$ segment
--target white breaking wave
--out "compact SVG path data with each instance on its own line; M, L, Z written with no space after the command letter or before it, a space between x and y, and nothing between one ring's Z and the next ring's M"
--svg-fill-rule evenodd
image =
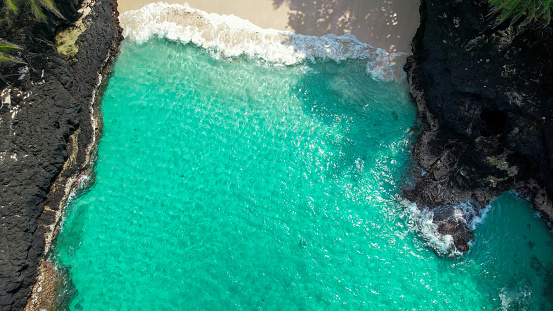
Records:
M421 235L426 242L426 245L434 249L440 254L453 257L463 254L455 247L452 235L443 235L438 232L438 226L434 221L434 211L426 209L420 210L415 203L408 203L404 201L402 202L406 207L404 214L408 217L410 228ZM484 209L477 211L469 201L456 203L452 208L451 216L455 222L463 223L471 230L475 230L478 225L484 222L488 213L491 209L491 205L487 205ZM472 246L472 240L468 244Z
M184 43L191 43L214 52L224 57L236 57L244 55L251 58L259 58L272 63L287 65L293 65L304 61L331 60L338 62L349 59L368 59L367 72L373 78L384 81L403 80L405 76L402 67L407 57L406 53L388 53L382 49L373 47L357 40L355 36L347 34L341 36L329 35L321 37L301 35L290 32L271 29L263 29L247 21L232 15L211 14L192 8L187 5L160 3L151 3L139 10L124 12L119 19L124 30L123 34L125 38L141 43L157 36Z
M426 242L426 246L433 248L439 254L453 257L463 254L458 251L454 244L453 236L449 235L443 235L438 232L438 226L433 221L433 213L427 210L420 210L415 203L406 205L405 213L408 218L409 227L414 231L421 235Z

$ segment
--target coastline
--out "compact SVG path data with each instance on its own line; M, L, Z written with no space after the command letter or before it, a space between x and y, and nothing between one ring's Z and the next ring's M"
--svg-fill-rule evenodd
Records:
M69 114L65 116L75 120L68 121L69 127L64 137L63 149L57 149L61 154L53 157L58 161L48 161L56 164L57 169L51 172L55 177L48 184L43 186L44 194L36 194L43 203L33 203L37 209L41 210L36 217L36 228L32 236L32 260L27 269L29 276L20 277L8 286L7 297L0 309L4 310L37 310L54 307L59 303L57 291L65 289L71 282L63 271L58 271L54 263L47 258L49 249L59 227L65 205L72 195L87 184L87 176L93 173L93 165L98 138L101 133L101 124L95 125L96 121L101 123L101 116L97 110L103 89L106 84L109 73L109 66L117 53L122 31L119 24L116 0L84 0L81 7L56 2L57 7L66 19L62 23L57 16L49 16L47 21L54 20L53 25L42 31L56 43L49 46L57 48L58 66L66 67L65 71L39 76L31 76L30 79L61 79L65 90L82 94L74 108L76 115ZM7 99L13 105L22 104L27 97L12 97L8 88ZM59 28L64 28L61 38L53 38ZM108 38L114 30L116 34L112 38ZM2 92L3 102L6 96ZM42 152L49 152L47 147ZM94 66L98 66L95 73ZM248 7L250 13L254 12Z
M553 37L552 25L541 28L495 23L499 16L489 16L490 8L487 1L460 1L454 4L431 0L422 0L421 5L421 25L413 41L413 55L409 57L405 67L412 97L418 109L419 116L424 123L424 128L412 151L412 157L421 170L414 174L418 184L403 188L405 197L422 208L428 207L440 234L452 234L457 249L468 250L473 231L466 224L494 198L507 191L513 190L522 198L528 200L550 227L553 216L552 200L553 192L553 107L552 103L553 91L549 81L553 81L553 63L549 57L553 51L550 44ZM462 217L450 217L463 203L471 207L462 211Z
M65 301L67 294L64 292L71 289L71 279L66 270L60 271L55 262L48 256L54 240L60 229L62 218L68 203L81 192L86 191L94 182L94 167L97 159L98 143L101 137L102 127L101 102L104 91L108 84L114 58L110 55L106 60L105 65L98 77L98 84L94 90L94 97L89 106L90 110L90 117L89 124L92 133L89 140L85 139L79 142L78 137L81 131L77 130L70 138L71 152L63 171L55 182L51 194L60 193L58 207L55 213L55 220L50 226L50 231L45 234L46 241L43 261L39 267L39 273L31 294L24 309L26 311L57 309L70 301ZM85 150L85 160L77 163L73 161L80 149ZM74 170L77 165L76 172L70 175L69 171ZM114 56L118 53L115 49Z
M53 186L49 195L55 196L54 202L59 202L55 210L54 221L50 223L49 230L45 234L45 244L44 257L39 268L39 275L24 310L31 311L58 308L69 302L66 292L72 286L70 277L66 271L60 271L53 260L48 257L52 244L59 230L64 212L68 202L80 192L86 190L94 181L94 166L97 159L97 149L102 130L101 100L111 74L111 67L119 51L119 45L122 40L122 30L119 25L117 5L116 0L106 2L91 0L84 0L81 10L86 12L69 29L59 33L68 37L75 37L68 33L75 30L83 32L80 26L91 22L86 20L88 13L99 13L105 21L109 14L116 31L109 50L104 56L104 60L99 62L91 99L81 113L82 121L78 129L70 136L68 144L69 156ZM97 35L89 35L87 42L90 46L96 45ZM71 51L75 50L86 49L82 44L69 49ZM79 62L83 65L88 60L76 61L75 67ZM96 56L101 57L105 52ZM68 58L77 56L76 53ZM57 42L64 42L58 38ZM104 26L100 25L99 30ZM90 23L86 29L90 28ZM75 69L79 71L83 69Z
M81 7L61 1L54 3L61 14L48 13L45 22L28 21L21 17L14 26L2 30L2 36L15 37L12 32L24 28L32 37L17 43L23 48L18 56L27 62L19 64L10 64L2 67L2 121L3 131L11 131L2 144L2 150L11 154L10 161L3 161L1 178L11 182L6 182L3 191L6 207L3 211L2 232L13 239L2 241L2 248L10 249L9 253L2 254L0 299L0 310L33 310L50 309L57 300L56 288L62 283L70 282L46 256L57 231L65 204L87 173L92 171L97 139L100 132L98 104L109 74L109 64L114 61L117 53L122 31L118 25L117 3L113 0L84 0Z
M102 71L99 82L95 86L94 93L95 98L88 104L92 110L81 112L81 116L89 116L80 120L82 124L69 136L68 145L67 163L72 163L66 168L64 163L64 169L58 176L48 196L48 204L58 203L57 208L49 208L45 207L45 211L40 217L43 223L55 223L57 228L64 204L71 194L78 190L82 176L91 175L96 149L97 138L101 131L101 124L94 126L94 122L101 122L101 116L98 111L98 107L102 92L108 80L109 72L109 65L117 51L113 50L105 61L106 66ZM535 198L545 191L543 186L531 186L531 182L523 181L521 176L518 186L519 193L525 193L529 197ZM454 203L456 197L459 200L472 197L472 191L469 196L465 193L452 195L449 202L441 202L445 204ZM52 272L51 262L46 259L43 263L44 267L39 269L45 271L42 280ZM421 105L417 95L419 91L413 89L412 93L419 104L419 110L426 114L429 108L425 105ZM47 301L49 297L44 290L47 286L40 285L38 281L35 286L37 293L39 288L43 289L42 293L36 297L45 297ZM37 310L45 306L33 305L29 299L30 304L24 310ZM426 116L430 127L436 124L435 116ZM511 182L508 186L493 187L494 191L516 187ZM545 194L544 206L551 208L551 202ZM47 251L50 244L46 241L45 246ZM428 156L421 153L417 156L421 157ZM483 198L481 202L486 202L487 198ZM124 0L120 3L128 2L130 0ZM439 141L441 147L444 141ZM55 235L55 229L50 232ZM488 190L490 185L486 185Z
M360 41L376 48L381 48L389 52L403 52L410 53L410 44L419 25L419 0L371 0L367 1L357 0L350 0L336 1L326 0L313 2L297 0L274 1L268 0L240 0L231 2L224 0L207 1L195 0L164 0L160 1L152 0L119 0L119 10L121 14L131 10L137 10L150 3L163 2L174 4L183 4L188 3L190 7L210 13L215 13L221 15L235 15L265 29L274 29L284 31L291 31L298 34L317 36L322 36L328 34L342 35L346 33L352 33Z

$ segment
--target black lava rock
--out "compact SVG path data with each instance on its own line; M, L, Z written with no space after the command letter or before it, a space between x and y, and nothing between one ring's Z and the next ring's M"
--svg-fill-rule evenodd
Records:
M85 158L86 147L92 139L91 116L92 100L99 81L99 75L106 66L106 58L115 56L121 37L121 30L118 24L116 0L94 0L93 12L89 15L89 26L78 38L79 51L70 61L57 51L54 42L56 31L66 28L80 17L78 11L83 0L55 0L55 4L60 14L46 11L47 18L45 22L36 21L25 11L15 22L0 30L0 36L23 48L14 55L25 63L2 63L0 67L0 91L2 95L0 107L0 206L0 310L22 310L25 306L37 277L37 270L45 249L45 233L55 220L54 216L64 192L52 193L53 183L59 178L68 156L69 136L79 130L79 153L75 163L82 163ZM75 173L76 165L75 169L62 171L67 177Z
M421 24L412 43L413 53L405 66L412 96L418 107L420 117L426 125L411 154L423 173L416 177L419 182L413 187L404 189L404 195L420 207L435 208L454 205L459 202L477 202L482 206L498 195L511 189L516 189L531 200L539 193L553 196L553 83L553 30L551 26L511 26L507 23L497 25L498 16L491 15L488 2L468 0L452 1L422 0L420 9ZM455 224L434 218L444 233L452 234L456 247L460 250L466 250L472 233L468 230L457 229ZM547 209L548 200L534 201L535 207Z

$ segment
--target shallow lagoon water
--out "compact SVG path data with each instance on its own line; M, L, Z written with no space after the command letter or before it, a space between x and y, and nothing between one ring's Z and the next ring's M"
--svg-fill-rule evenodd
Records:
M379 82L366 75L366 60L332 61L282 66L240 58L219 59L203 49L158 38L141 44L125 41L102 102L104 125L94 184L68 206L63 228L56 241L54 252L59 264L67 267L76 289L70 310L455 310L547 310L552 308L553 241L549 232L525 202L508 193L496 199L476 229L472 250L457 258L437 256L420 234L424 229L398 196L414 135L415 107L410 101L405 82Z

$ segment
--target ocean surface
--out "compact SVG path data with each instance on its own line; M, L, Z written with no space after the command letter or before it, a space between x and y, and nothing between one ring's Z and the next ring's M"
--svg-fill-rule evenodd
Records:
M353 54L343 47L332 52L328 40L359 46L352 38L292 38L331 52L327 55L302 56L296 40L294 53L279 59L270 58L257 42L248 42L251 52L228 54L222 45L212 46L159 33L138 39L128 34L102 102L103 130L92 186L71 200L52 253L58 265L67 269L74 285L69 310L553 310L553 238L542 220L537 217L526 201L509 192L499 197L470 225L476 229L470 252L458 255L447 236L439 236L428 216L401 199L400 190L409 166L409 151L416 136L416 110L409 97L406 81L382 70L382 63L375 63L375 51Z

